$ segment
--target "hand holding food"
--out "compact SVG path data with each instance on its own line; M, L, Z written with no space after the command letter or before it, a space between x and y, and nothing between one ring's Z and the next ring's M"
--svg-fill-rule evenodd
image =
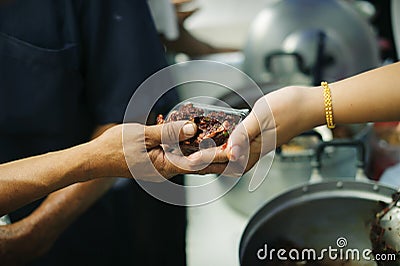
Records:
M231 133L247 114L247 110L237 110L202 104L187 103L183 103L170 112L165 120L163 116L159 115L157 119L157 124L167 124L174 121L188 120L197 125L197 130L193 137L179 143L180 148L183 155L187 156L202 149L206 149L214 147L218 147L226 143Z
M162 144L174 145L175 141L182 141L192 138L196 131L196 125L186 121L178 121L154 126L146 126L139 124L126 124L114 126L95 139L87 143L64 150L50 153L0 165L0 173L2 177L2 186L0 186L0 216L43 196L74 183L89 181L96 178L113 177L132 177L147 181L161 182L178 174L193 173L201 174L222 172L227 164L212 164L199 167L186 157L175 154L167 154L164 150ZM16 194L15 191L23 191Z

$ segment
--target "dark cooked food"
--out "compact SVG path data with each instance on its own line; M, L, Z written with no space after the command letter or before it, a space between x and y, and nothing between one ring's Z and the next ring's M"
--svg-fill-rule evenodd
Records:
M162 114L158 115L157 120L157 124L160 124L173 121L188 120L194 122L197 126L197 132L194 137L179 143L182 154L187 156L201 149L209 148L223 145L228 139L230 134L238 123L239 123L242 117L238 115L230 114L223 111L215 111L207 112L203 108L194 106L192 102L182 105L178 109L171 112L165 120Z
M372 245L372 250L373 254L395 254L397 259L399 260L400 256L395 249L386 243L383 238L385 232L384 228L380 226L380 220L389 210L388 204L381 202L378 203L381 205L382 212L381 210L378 214L377 213L371 225L370 232L370 238ZM392 195L392 201L399 201L400 197L400 193L397 192ZM394 262L390 264L390 262L381 262L377 261L377 265L381 266L381 265L399 265Z

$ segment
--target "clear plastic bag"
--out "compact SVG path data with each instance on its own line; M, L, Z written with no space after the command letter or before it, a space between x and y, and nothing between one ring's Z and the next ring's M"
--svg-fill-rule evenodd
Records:
M161 115L158 116L157 121L158 124L174 121L187 120L194 122L197 126L197 132L195 136L180 143L180 148L182 153L187 156L199 150L223 145L227 140L234 129L249 113L249 109L238 109L209 105L192 102L183 102L172 109L165 118Z

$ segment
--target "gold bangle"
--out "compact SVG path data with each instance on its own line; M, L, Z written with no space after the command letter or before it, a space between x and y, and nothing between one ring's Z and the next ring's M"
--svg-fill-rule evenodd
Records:
M336 127L335 126L333 116L333 112L332 101L331 92L327 82L324 81L320 83L323 88L324 101L325 109L325 113L326 121L328 128L332 129Z

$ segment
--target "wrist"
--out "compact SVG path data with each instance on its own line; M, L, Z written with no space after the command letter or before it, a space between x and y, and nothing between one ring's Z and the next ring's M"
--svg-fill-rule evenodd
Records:
M85 154L85 158L83 159L84 163L84 174L87 178L86 182L87 181L93 180L97 178L106 177L107 161L102 153L101 145L98 140L99 139L95 139L87 143L86 142L84 149L87 151L82 154Z
M325 110L323 93L323 89L320 85L316 87L305 87L303 88L301 101L299 113L301 117L298 118L303 122L304 127L303 131L306 131L326 123L325 118Z
M42 161L43 167L38 166L39 171L38 175L42 176L40 184L47 188L53 187L53 191L75 183L88 181L92 179L91 174L91 158L92 156L91 149L88 144L82 144L65 150L52 152L40 156L48 159ZM27 159L27 164L29 163L29 159Z
M99 168L103 165L98 162L102 157L96 144L95 141L90 141L90 142L76 146L70 149L65 158L63 154L60 154L60 160L66 165L68 165L68 168L65 174L69 181L73 183L89 181L99 177L104 177L99 175L101 172Z
M294 137L300 134L324 123L324 109L323 94L321 89L317 87L290 86L277 91L266 96L268 97L275 121L277 130L277 142L278 146L288 141Z
M95 139L86 144L88 152L88 160L86 164L85 171L90 180L99 178L110 177L122 177L127 176L126 171L127 167L125 159L123 152L122 143L122 136L118 135L114 137L114 133L118 131L114 130L115 132L109 132L105 135ZM121 140L116 144L114 140L116 137Z

